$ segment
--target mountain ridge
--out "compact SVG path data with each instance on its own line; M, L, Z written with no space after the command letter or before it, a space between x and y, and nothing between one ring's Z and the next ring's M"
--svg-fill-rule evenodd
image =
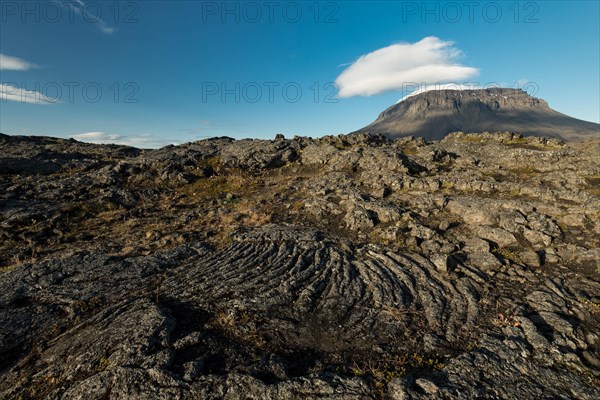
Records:
M600 124L577 119L552 109L545 100L528 95L525 91L519 89L497 88L489 89L463 90L432 90L410 96L381 112L375 121L353 133L366 132L380 133L392 138L418 136L430 140L439 140L451 132L460 131L474 133L509 131L521 133L525 136L542 136L561 139L567 141L580 140L600 134Z

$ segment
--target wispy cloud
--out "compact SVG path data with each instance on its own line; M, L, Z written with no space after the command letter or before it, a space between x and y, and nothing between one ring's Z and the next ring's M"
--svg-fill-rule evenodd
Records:
M10 56L0 53L0 70L26 71L38 67L37 65L32 63L16 57Z
M80 0L72 0L70 3L66 2L61 3L63 6L72 8L78 15L83 15L86 21L91 21L103 34L110 35L114 34L117 30L116 28L112 27L97 15L93 15L88 11L88 7L84 1ZM93 4L97 7L98 3Z
M415 82L425 84L463 81L478 74L478 69L461 65L457 61L462 54L460 50L454 47L452 42L442 40L431 35L415 43L401 43L382 48L360 57L340 74L336 80L339 90L339 97L368 96L392 90L402 90L407 84Z
M115 134L110 134L102 132L89 132L85 133L77 134L70 136L77 140L83 141L94 142L111 141L115 141L122 140L123 136Z
M131 146L141 148L158 148L173 144L180 144L176 141L171 141L159 138L150 134L132 135L132 136L108 133L98 131L96 132L89 132L72 135L70 137L83 142L98 144L115 144Z
M246 132L243 124L230 122L219 122L207 120L202 120L197 122L195 126L188 128L182 128L178 130L187 135L192 135L198 139L202 139L221 136L231 136L237 134L242 134Z
M5 84L0 84L0 101L3 102L10 101L33 104L55 104L61 102L57 99L45 96L44 94L40 92L23 89L16 86Z

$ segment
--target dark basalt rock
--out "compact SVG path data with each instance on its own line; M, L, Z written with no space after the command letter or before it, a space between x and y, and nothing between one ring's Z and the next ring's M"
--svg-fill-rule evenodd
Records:
M57 399L289 399L562 398L595 399L600 398L600 239L600 167L596 141L571 144L510 133L482 134L455 133L436 143L412 138L398 140L367 134L253 141L222 138L146 151L45 138L0 137L0 152L10 159L33 159L61 166L44 174L21 169L0 174L0 399L40 398Z

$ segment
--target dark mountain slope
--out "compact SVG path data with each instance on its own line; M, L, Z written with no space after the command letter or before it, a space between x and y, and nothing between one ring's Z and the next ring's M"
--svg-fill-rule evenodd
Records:
M373 123L357 131L380 133L392 138L411 136L423 137L428 140L437 140L452 132L459 131L475 133L508 131L521 133L526 136L541 136L557 138L569 141L600 135L600 124L579 120L558 112L550 108L545 100L529 96L526 92L516 89L493 88L477 90L434 90L411 96L385 110Z

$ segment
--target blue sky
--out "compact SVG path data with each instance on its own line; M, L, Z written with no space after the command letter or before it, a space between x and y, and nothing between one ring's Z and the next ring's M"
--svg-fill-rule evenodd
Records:
M548 101L553 109L581 119L600 122L600 6L598 1L476 2L447 2L341 1L324 2L100 1L71 0L49 1L1 1L0 15L0 93L0 131L4 133L74 137L90 141L126 143L144 147L186 142L212 136L272 138L275 134L317 136L351 132L371 122L382 111L407 94L413 83L461 83L525 87L529 92Z

